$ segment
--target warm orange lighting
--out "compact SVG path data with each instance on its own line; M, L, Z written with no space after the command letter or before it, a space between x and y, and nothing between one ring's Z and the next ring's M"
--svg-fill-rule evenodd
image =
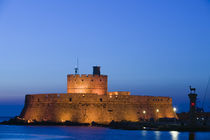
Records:
M30 120L27 120L28 123L32 123L34 121Z
M65 122L65 120L61 120L61 122Z

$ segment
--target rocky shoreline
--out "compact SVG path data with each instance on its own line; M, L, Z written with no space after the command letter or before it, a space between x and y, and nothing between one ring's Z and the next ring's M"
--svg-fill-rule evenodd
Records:
M132 130L143 130L162 131L188 131L192 132L197 131L210 131L210 126L198 125L194 126L188 125L184 125L178 122L174 123L170 123L164 122L166 123L152 122L137 122L123 121L117 122L113 121L106 125L104 124L100 124L93 122L91 124L87 123L69 122L71 121L59 122L55 122L45 121L39 122L35 121L29 122L21 119L20 120L18 116L7 121L0 122L1 125L20 125L39 126L86 126L105 127L113 129Z

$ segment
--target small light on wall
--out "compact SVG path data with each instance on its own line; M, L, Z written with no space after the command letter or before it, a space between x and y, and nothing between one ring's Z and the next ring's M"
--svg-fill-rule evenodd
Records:
M177 110L177 108L174 107L173 110L175 113Z
M156 111L158 114L159 110L159 109L157 109Z
M147 111L143 110L143 114L146 114L146 112Z

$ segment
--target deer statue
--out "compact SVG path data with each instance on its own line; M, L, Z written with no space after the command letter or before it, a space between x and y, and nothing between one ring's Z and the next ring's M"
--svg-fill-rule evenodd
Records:
M191 88L193 87L189 86L191 92L195 91L194 92L195 94L196 88Z

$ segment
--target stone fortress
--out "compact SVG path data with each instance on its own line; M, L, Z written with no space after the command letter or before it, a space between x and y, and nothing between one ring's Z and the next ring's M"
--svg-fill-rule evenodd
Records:
M108 80L108 75L101 75L99 66L93 66L93 74L84 75L74 74L67 75L67 93L59 94L44 94L26 95L25 100L25 104L23 109L19 117L24 120L31 122L35 121L40 122L44 121L57 122L65 122L67 121L81 123L90 123L95 122L101 124L108 124L112 121L130 121L135 122L148 120L152 119L156 120L159 118L177 118L177 114L173 111L172 102L172 98L168 97L141 96L130 95L130 92L122 91L108 92L108 88L107 84Z

